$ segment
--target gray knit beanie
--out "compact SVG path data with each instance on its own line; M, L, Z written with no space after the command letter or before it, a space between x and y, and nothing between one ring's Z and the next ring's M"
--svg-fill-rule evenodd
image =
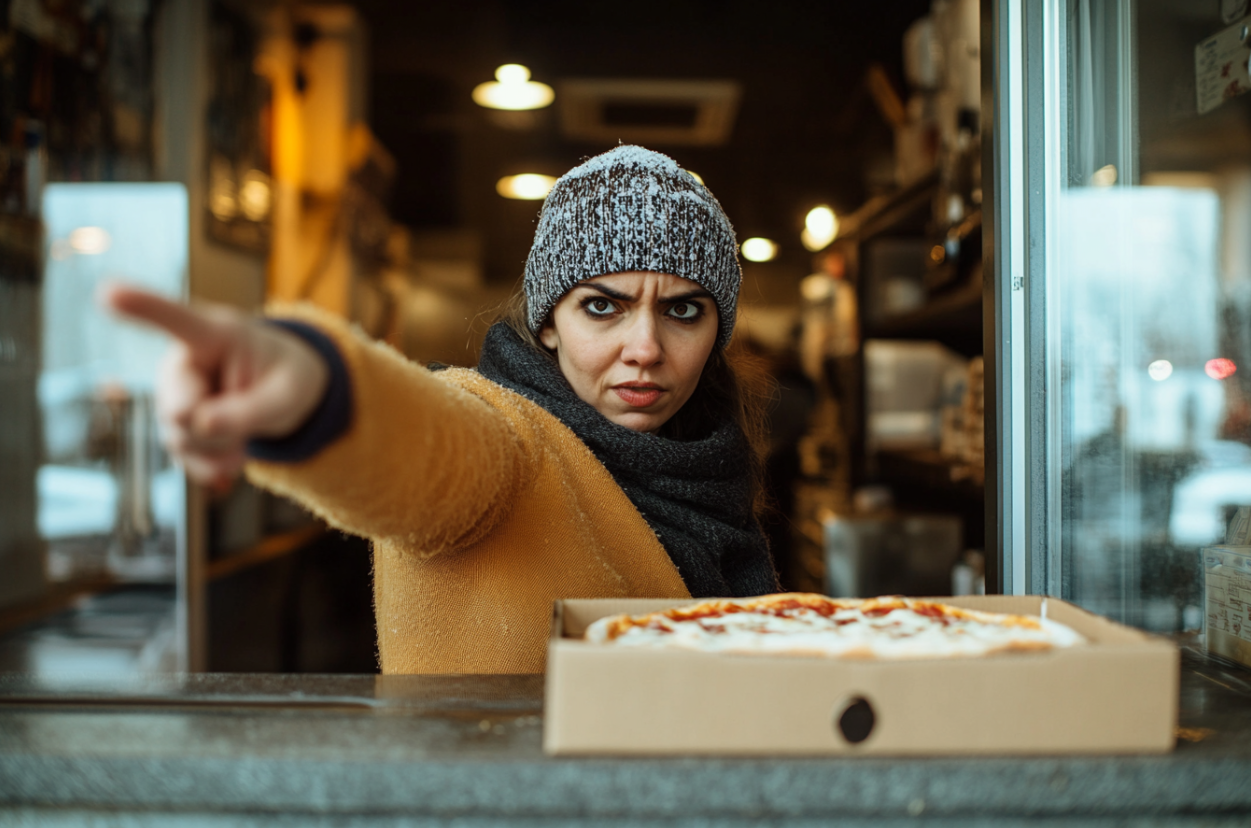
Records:
M619 146L570 170L558 180L544 202L525 270L524 287L528 303L528 325L536 335L554 306L576 283L598 276L626 272L658 272L680 276L701 285L711 293L719 313L718 345L726 346L733 330L741 277L734 231L719 203L704 186L665 155L636 146Z

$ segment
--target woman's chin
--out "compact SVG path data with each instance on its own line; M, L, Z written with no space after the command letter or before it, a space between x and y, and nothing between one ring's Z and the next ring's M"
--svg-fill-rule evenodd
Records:
M658 414L639 411L618 412L608 415L608 419L616 424L631 430L640 432L653 433L659 429L668 418Z

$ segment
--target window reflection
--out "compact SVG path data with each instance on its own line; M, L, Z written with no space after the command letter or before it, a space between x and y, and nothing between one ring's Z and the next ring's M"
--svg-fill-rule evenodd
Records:
M1059 314L1060 411L1062 588L1065 596L1097 612L1158 632L1198 630L1204 619L1202 547L1225 542L1227 523L1238 506L1251 505L1251 196L1251 108L1246 97L1229 100L1217 111L1200 116L1195 107L1194 45L1222 26L1213 14L1152 0L1131 4L1094 4L1083 1L1069 4L1066 53L1065 172L1055 211L1053 256L1049 270L1052 312Z
M1062 306L1067 331L1061 369L1065 384L1066 514L1067 588L1092 609L1156 629L1176 629L1201 617L1195 579L1198 547L1222 538L1226 489L1211 490L1213 477L1239 465L1251 485L1251 449L1222 439L1227 387L1205 371L1205 365L1219 354L1217 258L1219 199L1211 190L1143 187L1072 189L1061 200L1060 264L1063 275Z
M37 542L26 545L26 555L38 569L45 595L81 595L64 611L0 639L0 669L105 676L182 667L184 646L178 632L175 583L178 539L184 504L183 478L159 446L151 402L157 364L166 344L157 334L118 323L98 310L94 296L101 282L119 278L171 296L183 296L186 280L188 231L186 193L179 184L52 184L44 189L42 205L45 245L40 312L31 307L30 318L42 319L37 339L39 369L33 395L26 395L27 415L37 417L36 439L12 447L12 455L34 480L24 484L34 490Z

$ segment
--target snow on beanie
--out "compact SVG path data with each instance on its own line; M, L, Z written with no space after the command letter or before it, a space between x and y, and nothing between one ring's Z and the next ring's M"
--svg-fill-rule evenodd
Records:
M560 177L544 202L525 269L524 287L528 302L528 325L536 335L557 301L577 283L601 275L635 271L668 273L691 280L710 291L719 312L718 344L725 347L733 330L741 276L734 230L717 200L706 188L668 156L628 144L591 158Z

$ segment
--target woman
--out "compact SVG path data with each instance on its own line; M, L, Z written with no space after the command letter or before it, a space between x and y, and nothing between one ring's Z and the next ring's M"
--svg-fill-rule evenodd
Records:
M506 320L488 331L478 369L427 370L358 335L339 319L300 307L265 325L219 308L188 309L139 292L115 288L105 301L121 314L161 326L180 340L161 378L158 405L167 444L192 476L206 482L231 477L244 467L250 480L302 502L332 525L373 539L378 646L384 673L542 671L551 605L556 598L754 595L777 590L776 574L751 506L756 485L735 379L723 352L733 329L740 276L734 232L713 195L669 158L641 148L624 145L584 163L560 178L545 202L525 271L524 294Z

